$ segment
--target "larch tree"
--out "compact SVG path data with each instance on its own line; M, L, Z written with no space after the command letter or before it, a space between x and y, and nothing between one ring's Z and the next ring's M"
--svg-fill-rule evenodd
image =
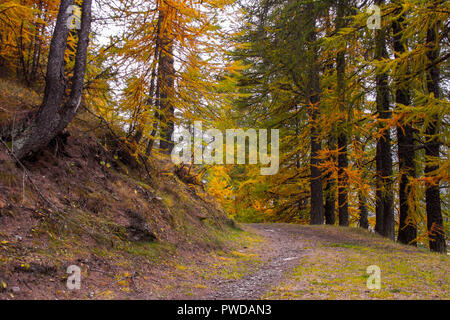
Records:
M126 16L125 21L127 27L121 40L124 44L118 49L123 58L124 64L137 78L129 82L128 95L122 104L124 113L129 115L129 134L131 142L138 153L147 157L155 150L155 141L159 141L159 151L169 155L173 147L172 136L175 126L193 122L197 118L205 117L199 114L212 106L220 97L214 94L220 85L217 80L220 73L227 68L228 61L224 59L218 63L218 57L223 56L224 49L220 45L222 34L217 25L217 14L233 1L229 0L188 1L168 0L160 0L153 2L134 0L135 5L142 5L142 10L136 12L125 7Z
M426 188L426 200L427 226L429 234L429 244L431 251L446 253L445 233L444 233L440 194L439 181L428 182ZM428 61L426 81L428 94L435 99L439 99L440 95L440 73L439 66L436 64L439 57L440 48L438 39L441 22L437 21L427 27L426 44L428 48L427 56ZM427 123L425 133L427 141L425 145L425 154L428 159L425 169L425 175L429 176L439 169L439 165L434 160L440 158L440 139L439 134L440 130L439 119L437 115L433 115L431 119ZM443 2L439 0L430 2L431 9L439 3Z
M83 90L89 40L89 36L91 27L91 10L92 0L83 0L81 11L82 9L80 28L78 32L78 38L73 75L71 79L70 94L66 98L64 72L66 47L69 34L69 21L72 14L68 7L74 3L69 0L62 0L60 4L59 11L51 42L47 66L47 72L44 98L36 116L32 123L14 142L12 148L16 157L20 159L43 148L64 129L75 116L81 103Z
M338 175L338 204L339 226L349 226L348 199L348 179L346 171L348 166L348 136L347 128L348 126L346 117L348 112L347 108L346 93L346 44L344 41L336 57L337 90L338 107L337 108L342 117L338 127L338 141L337 145L338 149L338 166L339 170ZM336 18L336 31L339 32L341 28L345 27L345 18L347 7L347 0L338 0L336 9L337 13Z
M318 60L317 45L316 17L317 13L317 9L313 3L307 3L305 13L311 20L306 38L309 44L308 61L309 67L307 81L308 81L306 90L310 121L310 138L311 142L310 163L310 180L311 202L311 224L324 224L324 219L323 189L322 182L322 174L318 164L320 164L319 153L322 148L322 143L319 137L319 125L318 121L320 113L320 84Z
M159 95L158 99L159 111L161 123L161 135L160 148L164 153L171 154L173 147L172 136L174 129L174 111L175 109L172 101L173 99L175 71L174 66L174 44L175 36L173 31L168 27L163 27L160 36L159 43L161 47L158 67L158 82L157 86ZM168 7L164 13L164 8L160 8L160 16L162 26L169 25L177 14L176 10L167 5Z
M390 104L390 92L387 72L383 70L376 70L376 96L377 112L378 118L381 124L381 135L377 142L376 167L377 165L377 184L376 227L376 231L384 236L394 240L395 236L395 226L393 204L393 196L392 192L393 184L392 178L393 172L391 143L390 128L385 126L387 120L391 117ZM386 44L387 31L385 27L376 31L375 44L375 60L380 61L384 59L388 59L388 54ZM376 0L375 3L379 6L384 5L384 0Z
M400 180L399 185L399 218L398 241L405 244L416 245L417 231L416 221L412 218L414 214L413 211L416 208L411 208L409 199L410 195L410 190L409 185L411 178L416 178L415 158L414 127L407 122L397 126L398 155ZM393 47L396 59L400 59L407 50L407 41L404 36L405 13L401 5L396 2L397 7L396 11L398 18L393 21L392 30L393 28ZM407 65L402 68L403 74L398 74L395 78L395 102L397 106L409 106L411 102L409 82L404 80L408 77L408 72L409 66Z

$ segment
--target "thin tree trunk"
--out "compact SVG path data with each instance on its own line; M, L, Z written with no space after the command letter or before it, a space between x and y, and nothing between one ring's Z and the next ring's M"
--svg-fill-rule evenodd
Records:
M37 32L35 36L35 47L33 55L33 60L31 74L31 81L33 82L37 80L40 63L40 61L42 49L42 43L41 38L43 35L45 27L45 23L41 23L37 25ZM42 21L43 19L46 23L46 13L47 9L43 7L43 1L39 1L39 10L42 11Z
M149 157L152 151L154 145L155 139L160 123L160 94L161 78L159 74L159 70L158 69L158 74L156 86L155 99L155 105L156 109L155 114L155 122L154 120L152 131L149 137L149 139L146 150L146 157ZM161 59L161 49L160 51L158 61L162 60Z
M69 30L67 26L67 21L69 17L67 10L72 1L68 0L62 0L60 4L58 16L50 47L47 69L46 87L43 102L31 126L24 131L20 138L15 141L13 147L15 154L19 159L24 157L43 148L65 128L75 115L81 102L85 72L91 20L91 8L92 0L84 0L82 7L81 29L78 34L79 39L78 42L70 95L66 103L62 103L64 95L64 56Z
M377 160L377 186L379 190L378 196L380 196L380 200L377 205L382 204L382 208L377 208L378 214L383 216L382 226L377 224L376 232L381 232L383 236L395 241L395 226L393 204L392 176L393 174L390 129L385 129L382 136L377 142L377 152L376 156ZM378 118L381 120L389 119L391 115L390 110L389 96L388 75L383 72L378 72L376 76L377 100L377 108ZM381 29L376 31L376 46L375 59L380 60L388 57L386 46L386 37L385 30ZM380 6L384 4L384 0L377 0L376 4ZM382 123L380 129L386 124Z
M384 226L383 222L384 218L383 213L384 213L383 204L384 206L382 187L381 171L382 167L381 146L382 145L377 141L375 161L376 159L376 191L375 193L376 197L375 201L376 209L375 207L376 219L375 232L383 236L383 230Z
M429 246L431 251L435 252L446 253L445 231L444 231L440 197L439 183L434 184L428 184L426 187L426 200L427 226L429 234ZM439 56L438 31L438 23L427 30L427 44L432 47L427 54L429 62L432 65L427 76L427 86L429 94L433 93L435 98L440 98L440 93L439 84L440 72L439 68L435 63ZM436 115L430 121L426 129L427 141L425 151L426 157L438 158L440 155L439 121ZM426 163L425 173L428 177L435 171L439 169L439 165Z
M161 33L162 14L160 13L158 17L157 26L155 45L154 60L152 64L151 82L150 84L148 104L150 106L156 106L158 101L159 97L155 97L155 81L157 81L157 69L161 55L161 51L160 46L161 38L160 31ZM137 127L138 129L134 137L134 140L138 145L143 136L143 129L142 125ZM148 157L151 151L152 144L149 149L149 145L147 145L146 156ZM156 125L154 123L152 132L152 136L156 134L156 130L155 129ZM155 118L158 118L158 111L156 111ZM149 152L147 154L147 149ZM149 139L152 140L152 138Z
M400 214L399 221L398 242L405 244L410 244L416 246L417 231L417 227L414 220L410 218L413 214L414 208L411 208L408 201L409 195L408 189L409 179L416 177L414 158L414 140L413 129L411 125L406 123L401 126L397 127L398 153L400 178L399 187ZM398 58L406 51L406 44L403 43L402 38L404 16L402 15L399 19L393 22L394 44L395 57ZM402 78L397 78L395 82L396 86L396 92L395 96L397 105L401 104L407 106L410 104L409 84L402 82Z

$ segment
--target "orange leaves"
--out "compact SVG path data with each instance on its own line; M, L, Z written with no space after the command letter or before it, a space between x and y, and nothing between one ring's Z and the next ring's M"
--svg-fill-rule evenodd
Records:
M125 123L131 127L131 132L135 128L142 129L145 138L157 138L160 131L167 127L165 114L160 105L169 101L174 111L175 127L180 121L184 124L191 123L197 119L207 122L217 120L225 115L224 111L231 103L228 93L234 89L235 83L234 77L239 73L240 66L229 62L225 55L226 48L222 45L223 36L218 25L217 15L224 6L233 1L203 0L159 0L152 4L142 1L145 8L135 11L127 9L126 28L123 35L121 45L117 50L121 56L119 68L126 70L126 86L120 102L120 115ZM167 71L170 64L170 76ZM168 75L163 80L163 74Z
M32 79L36 76L36 65L42 64L39 58L47 55L45 53L48 48L52 29L48 27L55 18L59 1L53 0L45 0L41 1L33 0L6 0L0 2L0 59L3 65L8 69L22 68L23 78L33 73Z
M30 4L25 4L21 1L9 0L11 1L2 1L0 4L0 33L1 37L0 52L0 57L8 60L12 63L15 63L14 59L17 57L17 51L20 45L31 41L33 35L35 19L35 11Z

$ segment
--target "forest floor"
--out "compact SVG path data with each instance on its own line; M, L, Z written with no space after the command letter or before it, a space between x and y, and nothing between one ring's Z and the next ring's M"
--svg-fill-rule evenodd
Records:
M355 228L345 228L325 226L303 226L288 224L260 224L258 225L245 225L246 230L254 232L264 239L264 249L258 253L261 260L264 261L256 271L238 279L218 283L214 292L201 297L211 299L450 299L450 265L448 256L429 253L426 248L415 248L394 243L369 232ZM367 289L367 266L376 265L381 268L381 290L371 290Z
M150 265L136 259L130 265L123 261L115 266L95 254L81 263L83 270L81 291L70 291L65 288L65 278L31 275L27 278L17 272L17 286L21 287L21 292L2 296L7 299L142 299L229 300L292 299L296 300L313 299L450 299L450 265L448 256L430 253L424 248L415 248L394 243L379 236L357 228L347 228L324 226L307 226L288 224L246 224L241 226L244 230L230 229L222 249L186 251L182 250L169 250L169 255L164 246L145 249L157 251L158 259ZM371 290L367 289L367 266L376 265L381 268L381 290Z

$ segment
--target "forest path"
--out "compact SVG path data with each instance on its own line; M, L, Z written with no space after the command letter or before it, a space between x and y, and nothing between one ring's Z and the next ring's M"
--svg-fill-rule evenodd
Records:
M286 273L299 264L299 262L304 255L306 250L311 250L309 234L305 234L305 230L300 228L296 225L284 224L244 224L244 229L257 234L265 239L264 247L260 254L263 263L256 272L247 275L240 279L234 280L216 280L216 290L201 298L222 300L226 299L247 300L253 300L260 299L269 291L271 287L278 285L285 277Z
M261 262L256 269L252 269L241 278L232 280L214 279L211 287L213 291L196 298L249 300L270 299L419 299L449 299L450 285L450 267L448 256L432 254L425 248L417 248L396 243L360 228L285 224L247 224L242 227L250 233L256 234L264 240L256 247L246 248L248 254L256 254ZM377 290L371 290L367 287L368 273L367 268L374 265L380 268L382 287Z

